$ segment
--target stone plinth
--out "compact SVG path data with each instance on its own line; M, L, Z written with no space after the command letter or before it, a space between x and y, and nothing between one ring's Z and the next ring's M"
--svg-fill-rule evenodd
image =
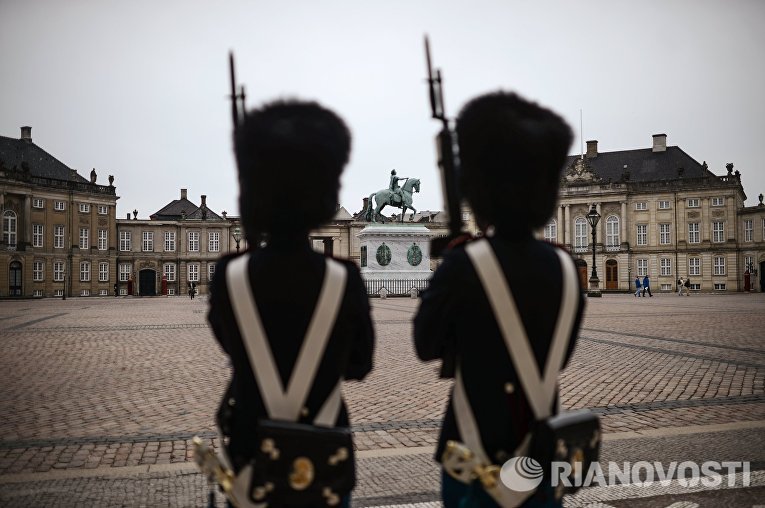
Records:
M371 224L363 229L358 235L361 251L360 261L362 277L366 280L418 280L429 279L432 274L430 267L430 238L432 234L428 228L419 224L405 224Z

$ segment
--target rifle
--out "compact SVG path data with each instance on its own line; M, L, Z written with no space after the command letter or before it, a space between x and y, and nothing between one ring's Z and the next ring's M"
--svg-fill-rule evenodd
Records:
M241 108L243 112L245 108L245 93L243 84L240 88L240 93L237 95L236 88L235 69L233 52L229 52L230 73L231 91L230 99L231 99L233 129L235 134L238 132L238 129L241 122L239 110L237 103L237 99L241 99Z
M229 96L231 100L231 106L232 120L234 135L234 149L237 150L237 134L242 121L240 116L245 113L245 89L243 84L239 88L239 94L236 89L235 69L233 51L229 52L230 75L231 95ZM251 233L252 238L246 238L249 250L258 248L263 238L263 234L256 232ZM238 99L241 103L241 108L237 103ZM238 242L237 242L237 253L239 249Z
M460 209L459 177L460 167L455 133L451 129L448 118L446 117L443 97L442 78L440 69L432 69L428 36L424 37L429 89L429 95L432 117L442 123L442 127L436 138L437 155L441 178L444 203L449 219L448 224L449 232L448 236L433 238L431 242L431 255L438 257L448 247L451 242L462 235L462 224Z
M432 238L431 243L431 254L436 257L441 255L450 245L453 241L463 235L460 205L461 199L459 191L459 173L460 169L456 139L456 134L452 132L445 110L443 97L442 78L440 69L432 70L429 42L427 35L424 40L427 66L430 102L432 114L432 118L440 121L442 125L441 129L436 138L436 142L438 161L442 183L443 199L449 218L448 224L449 232L448 236ZM441 354L442 358L440 377L445 378L454 377L456 364L456 346L452 344L446 344Z

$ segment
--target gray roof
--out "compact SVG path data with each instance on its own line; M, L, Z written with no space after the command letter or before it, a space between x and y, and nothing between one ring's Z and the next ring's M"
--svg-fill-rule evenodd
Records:
M180 220L184 218L183 214L185 211L185 219L190 220L203 220L203 209L185 198L173 200L164 207L150 216L150 220ZM225 220L208 208L205 220Z
M23 171L26 166L32 176L75 182L88 183L89 180L77 174L70 168L29 140L19 139L0 136L0 166L10 170L15 167L18 171Z
M696 161L677 146L668 146L664 152L653 152L651 148L598 153L596 157L585 157L587 165L605 182L611 181L615 182L622 181L625 171L629 171L629 180L639 182L667 180L673 180L678 178L678 169L682 168L682 178L694 178L712 176L711 172L703 165ZM580 156L578 156L568 156L566 163L566 169L570 168Z

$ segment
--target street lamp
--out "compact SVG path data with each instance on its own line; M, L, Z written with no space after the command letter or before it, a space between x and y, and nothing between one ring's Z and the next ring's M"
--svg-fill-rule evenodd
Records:
M601 215L597 212L595 204L592 204L591 208L586 217L586 218L592 229L592 274L589 280L590 284L590 289L588 293L588 297L600 297L601 293L599 287L599 280L596 269L596 227L601 217Z
M240 250L241 231L240 227L236 226L233 231L233 237L235 241L236 245L236 250L238 254Z

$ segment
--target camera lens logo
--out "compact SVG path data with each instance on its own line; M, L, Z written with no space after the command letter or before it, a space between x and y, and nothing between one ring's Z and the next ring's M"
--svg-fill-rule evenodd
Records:
M500 471L500 478L504 485L510 489L517 492L525 492L530 491L538 487L542 481L544 472L542 466L532 458L522 456L510 458L502 467Z

